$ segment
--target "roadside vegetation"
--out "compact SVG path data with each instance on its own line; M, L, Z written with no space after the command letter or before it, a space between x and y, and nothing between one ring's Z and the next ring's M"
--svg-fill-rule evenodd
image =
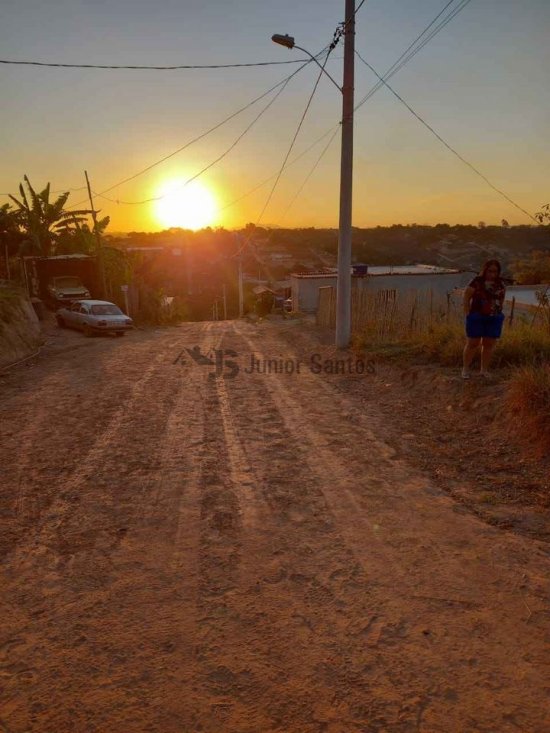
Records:
M505 403L506 409L513 421L514 427L521 426L520 435L528 448L534 448L538 454L540 458L548 457L550 453L550 362L539 366L524 366L514 371L509 381Z
M543 456L550 456L550 305L547 298L540 297L538 306L529 313L517 316L511 323L508 316L503 335L496 348L492 365L496 378L505 384L501 407L497 412L514 425L514 433L525 447ZM355 334L353 344L356 350L380 361L390 361L401 367L441 365L443 372L458 379L465 339L463 321L459 305L440 304L436 307L429 296L415 296L389 307L373 301L370 308L362 303L363 312L369 313Z

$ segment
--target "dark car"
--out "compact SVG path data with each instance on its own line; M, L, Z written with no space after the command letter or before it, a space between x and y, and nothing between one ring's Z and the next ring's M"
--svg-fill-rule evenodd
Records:
M116 305L108 301L94 300L77 300L70 307L60 308L56 313L57 324L62 328L68 327L81 330L88 336L98 333L113 333L117 336L122 336L125 332L133 327L133 321Z
M77 276L67 275L53 277L48 283L47 288L48 298L56 305L67 302L70 303L78 299L90 298L90 292Z

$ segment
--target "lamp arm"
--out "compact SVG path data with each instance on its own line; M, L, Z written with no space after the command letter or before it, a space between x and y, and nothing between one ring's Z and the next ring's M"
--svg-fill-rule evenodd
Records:
M318 65L321 70L330 80L337 88L342 94L343 92L342 87L340 87L333 77L327 72L323 65L321 65L317 58L306 49L295 44L293 47L305 53Z

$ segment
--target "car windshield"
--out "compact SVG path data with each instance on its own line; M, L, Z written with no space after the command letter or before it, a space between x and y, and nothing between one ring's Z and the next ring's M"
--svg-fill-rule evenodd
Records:
M91 313L95 315L123 315L121 310L117 306L113 304L102 304L100 305L93 305L91 308Z
M54 283L56 287L67 288L73 288L82 287L82 284L78 277L64 276L66 277L58 277L54 279Z

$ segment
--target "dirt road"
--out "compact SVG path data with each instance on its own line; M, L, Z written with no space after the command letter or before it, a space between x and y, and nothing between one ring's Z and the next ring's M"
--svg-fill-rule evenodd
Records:
M313 374L305 363L296 374L295 354L275 324L191 323L179 328L130 334L124 339L87 339L68 333L59 347L49 346L33 367L18 367L1 380L1 533L0 732L5 733L269 733L542 732L550 730L548 546L483 524L412 467L382 438L381 416L335 388L335 376ZM257 359L287 359L286 373L244 373L252 352Z

